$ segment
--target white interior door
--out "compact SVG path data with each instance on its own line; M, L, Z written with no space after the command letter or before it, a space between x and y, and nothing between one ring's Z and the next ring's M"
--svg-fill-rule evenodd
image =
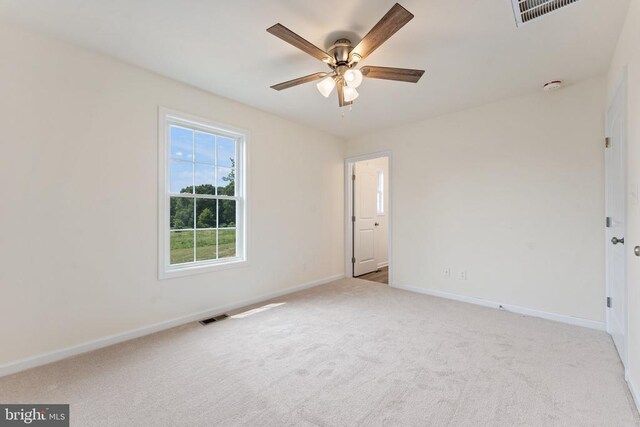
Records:
M353 165L353 173L355 177L353 189L354 193L353 213L355 220L353 225L354 235L354 276L359 276L377 270L375 231L375 227L377 211L377 172L376 168L366 163L357 163Z
M606 188L606 204L607 226L606 230L607 284L608 297L607 304L607 329L612 336L622 361L626 364L626 331L627 327L626 300L626 255L624 238L626 233L626 98L624 86L621 86L607 112L607 122L608 146L605 150Z

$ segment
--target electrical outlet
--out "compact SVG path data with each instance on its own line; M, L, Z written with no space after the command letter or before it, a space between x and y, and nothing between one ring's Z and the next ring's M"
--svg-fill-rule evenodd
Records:
M457 276L459 280L467 280L467 271L465 270L460 270Z
M444 268L443 271L443 276L448 278L451 277L451 268Z

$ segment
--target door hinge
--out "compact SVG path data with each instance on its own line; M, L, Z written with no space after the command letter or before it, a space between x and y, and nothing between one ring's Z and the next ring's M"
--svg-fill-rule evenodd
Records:
M352 257L352 264L355 264L356 260L356 258L354 257Z
M352 180L355 181L356 180L356 176L354 173L352 176Z
M605 148L609 148L610 146L611 141L610 137L606 137L605 140Z
M356 221L356 217L354 216L352 216L352 222L355 222Z
M611 297L607 297L606 300L606 302L607 308L611 308Z
M607 228L611 227L611 217L606 217L605 221L605 225Z

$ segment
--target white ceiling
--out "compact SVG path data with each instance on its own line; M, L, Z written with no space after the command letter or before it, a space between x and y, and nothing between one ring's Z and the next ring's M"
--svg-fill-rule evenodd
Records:
M180 81L340 136L347 137L471 107L508 97L539 90L544 82L558 78L570 83L603 73L607 70L630 0L582 0L538 20L516 28L510 0L403 0L399 2L416 17L361 64L426 69L426 73L418 84L366 79L359 89L361 96L342 118L335 96L324 99L312 83L279 92L270 89L269 85L327 69L325 65L264 31L278 21L322 48L326 48L336 39L347 34L354 44L391 8L395 1L375 0L233 0L0 0L0 18L97 50Z

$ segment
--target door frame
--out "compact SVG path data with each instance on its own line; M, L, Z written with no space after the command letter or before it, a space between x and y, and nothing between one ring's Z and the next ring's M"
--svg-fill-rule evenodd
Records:
M624 236L627 240L625 243L624 270L624 277L623 290L624 300L623 304L624 308L623 331L624 353L621 357L621 361L626 370L628 355L628 297L627 293L628 285L628 275L627 268L628 248L632 244L628 239L628 218L627 211L628 201L627 162L628 126L628 117L627 68L625 67L622 72L607 103L605 114L605 136L609 136L610 132L609 125L609 112L619 94L622 94L622 107L625 124L624 137L621 143L621 150L623 150L623 164L620 166L623 168L624 186L622 193L624 198L624 208L623 212L625 225ZM605 298L611 296L611 285L608 272L610 268L608 252L610 248L610 242L608 241L607 230L605 226L604 230L605 238L605 287L606 293ZM606 332L611 334L611 314L605 303ZM605 167L605 216L607 215L606 208L607 193L609 190L606 184L606 172L607 163L605 157L604 161Z
M352 183L353 165L358 162L385 157L388 159L388 181L389 191L386 195L388 202L388 212L386 212L388 225L387 228L388 232L387 245L389 276L388 274L388 286L392 286L394 282L393 275L392 241L393 231L393 193L392 189L393 171L393 159L391 151L380 151L371 153L355 156L345 158L344 162L345 192L345 265L345 277L349 278L353 278L353 266L352 262L353 252L353 237L354 229L351 219L353 215L353 187Z

